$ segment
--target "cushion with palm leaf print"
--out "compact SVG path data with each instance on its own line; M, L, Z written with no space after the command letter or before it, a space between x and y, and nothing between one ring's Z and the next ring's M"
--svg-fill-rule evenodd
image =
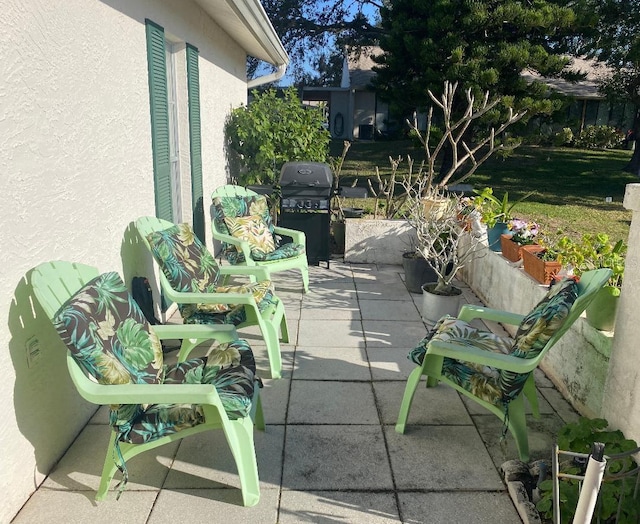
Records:
M551 338L564 324L574 303L578 296L578 286L575 278L567 277L551 285L547 293L531 312L525 316L519 326L515 337L515 341L511 354L518 357L528 359L537 357ZM530 373L520 374L506 370L501 370L500 377L500 386L503 392L503 401L507 402L518 396L523 387Z
M422 365L427 349L428 344L432 341L450 342L473 347L496 353L507 354L512 350L513 342L510 338L498 336L491 332L478 329L464 321L445 314L435 325L426 336L409 354L408 358L418 365ZM493 367L446 357L443 359L442 374L458 385L471 392L476 396L494 404L500 404L502 397L502 392L499 384L500 372Z
M161 383L163 376L163 356L161 344L157 338L149 329L149 325L118 274L112 271L94 278L79 291L60 309L53 322L58 333L80 366L102 384L153 383Z
M214 292L219 275L219 267L214 258L203 243L198 239L190 225L185 223L173 226L167 229L151 233L147 237L153 255L173 289L179 292Z
M218 230L223 234L232 235L225 222L225 218L252 216L260 216L273 238L277 248L277 240L267 200L264 195L254 195L250 196L229 196L215 197L212 201L213 220ZM223 243L222 248L224 255L230 263L235 264L244 262L244 257L242 253L237 251L236 246L228 243Z
M275 244L273 235L260 215L250 215L249 216L233 217L225 217L224 220L231 235L241 240L248 242L250 247L251 257L255 260L264 260L267 254L275 250Z
M255 375L256 369L254 357L251 348L245 340L239 339L230 343L218 345L206 357L191 359L184 362L164 367L164 384L211 384L215 387L226 413L231 420L248 416L251 410L256 379ZM116 410L112 410L111 423L119 434L119 441L137 444L149 442L178 431L201 423L205 420L201 405L181 404L151 404L142 409L133 409L128 405L119 406Z

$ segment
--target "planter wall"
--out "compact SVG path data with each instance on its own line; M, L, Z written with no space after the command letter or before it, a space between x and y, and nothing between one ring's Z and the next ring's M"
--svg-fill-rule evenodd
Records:
M345 262L360 263L395 264L402 265L402 254L410 249L415 243L415 232L406 220L392 220L359 218L361 219L345 219L345 251L344 258Z

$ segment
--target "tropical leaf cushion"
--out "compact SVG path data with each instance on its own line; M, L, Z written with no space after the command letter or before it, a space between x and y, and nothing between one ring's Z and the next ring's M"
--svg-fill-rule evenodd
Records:
M512 350L513 342L510 338L498 336L490 332L477 329L466 322L445 314L436 324L427 335L409 354L408 358L418 365L422 365L429 343L434 340L453 343L475 347L491 352L507 354ZM502 398L502 394L499 383L500 371L492 367L445 357L443 361L442 374L458 385L489 402L499 404Z
M511 354L522 358L529 359L537 357L550 339L558 330L562 328L579 293L577 282L574 278L564 278L551 286L546 295L522 321L516 333L514 346ZM524 385L529 374L519 374L511 371L501 370L500 377L500 385L505 403L517 397Z
M259 307L266 298L268 303L269 297L273 297L271 281L264 281L237 286L217 286L213 291L217 293L237 293L246 294L251 293ZM181 308L181 314L185 323L204 323L202 322L191 322L190 320L194 314L211 315L215 315L222 313L230 312L236 309L244 310L244 304L235 305L231 304L199 303L201 304L184 304ZM221 321L216 323L234 323Z
M214 258L204 245L195 235L190 225L185 223L173 226L165 230L153 232L147 236L153 255L173 289L179 292L214 292L219 275L219 267Z
M281 245L278 248L271 252L266 254L263 261L273 261L287 259L291 258L296 257L305 253L305 245L290 242Z
M225 217L229 218L249 216L260 216L277 244L274 232L274 228L266 197L263 195L255 195L253 196L229 196L215 197L212 201L213 220L218 231L227 235L232 235L225 222ZM237 251L236 247L232 244L223 242L222 247L222 251L226 259L232 264L244 263L244 257L242 253Z
M539 354L549 340L563 325L578 294L578 287L575 279L567 278L553 285L545 296L533 310L524 318L520 325L514 340L496 335L490 332L479 330L465 322L449 316L442 317L419 344L409 354L408 358L417 364L422 365L429 343L435 340L480 348L484 350L514 355L523 358L533 358ZM494 404L505 406L521 392L530 373L518 373L446 357L443 360L442 374L458 385L471 392L476 396Z
M275 250L275 244L273 235L265 223L260 215L248 215L250 216L232 217L225 217L224 221L231 235L241 240L248 242L250 247L251 257L255 260L264 260L267 254Z
M155 335L149 330L149 326L141 311L127 290L119 275L113 271L94 278L72 297L60 310L53 321L57 331L78 364L101 384L160 383L163 379L163 356L161 344Z
M253 293L261 313L277 302L272 290L270 280L232 288L216 285L219 274L219 267L210 253L194 234L189 224L181 224L162 231L152 233L147 237L154 257L174 290L181 292L196 292L209 293L240 292ZM239 325L247 320L245 304L232 305L222 304L178 304L184 323L191 324L228 324Z
M217 346L207 357L192 359L164 368L164 384L211 384L215 386L226 413L232 419L245 417L249 415L255 384L255 361L250 347L245 340L238 340ZM152 441L167 435L205 422L201 405L181 404L153 404L144 407L124 405L111 412L111 422L118 433L120 441L137 444Z

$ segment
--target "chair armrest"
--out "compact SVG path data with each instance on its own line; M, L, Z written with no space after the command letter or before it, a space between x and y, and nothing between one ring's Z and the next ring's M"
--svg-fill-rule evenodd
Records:
M458 316L458 319L468 322L473 319L477 318L484 319L505 324L515 325L519 325L525 316L519 314L473 305L467 304L462 307Z
M215 239L235 246L238 251L242 252L246 260L251 260L251 250L250 246L248 242L232 236L214 231L213 236Z
M270 274L268 269L264 267L254 266L239 266L229 265L227 266L220 266L219 270L221 275L240 276L254 276L259 281L270 280Z
M105 385L95 382L85 375L82 369L73 359L70 353L67 353L67 363L71 377L81 396L90 402L103 405L114 404L146 404L165 403L178 404L182 403L189 404L209 404L219 406L222 410L222 404L216 389L212 384L137 384Z
M164 289L168 298L173 301L179 304L243 304L250 305L257 307L255 299L251 293L209 293L187 292L177 292L172 289Z
M186 326L183 324L165 324L151 326L151 330L155 333L160 340L167 339L203 339L216 340L221 343L230 342L239 338L235 326L226 324L217 325L213 324L190 324Z
M527 359L515 356L489 351L474 347L447 342L432 341L428 344L426 354L438 355L451 358L462 361L476 363L519 373L526 373L531 371L536 368L540 359L542 354L535 358Z
M294 243L300 244L306 246L306 237L305 233L301 231L283 227L275 226L273 231L278 235L291 237Z

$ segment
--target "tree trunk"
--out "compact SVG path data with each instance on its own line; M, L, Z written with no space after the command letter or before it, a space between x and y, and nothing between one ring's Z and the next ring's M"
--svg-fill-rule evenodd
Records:
M636 130L636 137L634 142L635 148L632 157L630 161L623 169L625 171L633 174L640 178L640 140L638 136Z
M623 171L628 172L640 177L640 110L636 107L632 129L633 129L633 135L634 151L630 161L623 169Z

